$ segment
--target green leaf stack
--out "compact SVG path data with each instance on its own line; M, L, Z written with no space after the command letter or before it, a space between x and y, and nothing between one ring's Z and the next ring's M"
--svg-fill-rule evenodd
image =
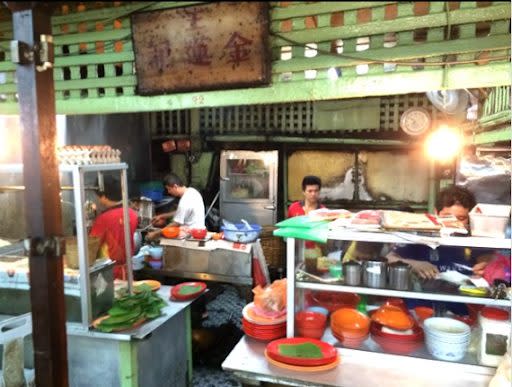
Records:
M133 325L141 320L153 319L161 315L161 310L167 303L157 294L151 291L151 287L146 284L141 284L135 288L138 293L124 296L114 301L112 308L107 311L109 317L100 322L97 329L103 332L110 332L130 329Z

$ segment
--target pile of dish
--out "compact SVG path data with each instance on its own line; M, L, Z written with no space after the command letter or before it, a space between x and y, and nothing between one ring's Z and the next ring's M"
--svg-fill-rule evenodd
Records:
M252 338L263 341L269 341L284 337L286 334L286 310L272 317L258 313L259 309L255 307L253 301L244 307L242 311L242 327L245 334Z
M404 304L397 302L387 302L374 312L371 317L372 318L371 333L372 339L387 352L398 354L409 354L422 347L423 343L424 335L423 329L419 326L410 314Z
M426 345L428 352L438 359L452 361L457 361L462 359L466 354L471 338L471 329L469 325L463 322L451 318L441 317L432 317L424 320L424 325L426 340Z
M191 300L199 296L205 291L207 287L205 283L201 282L184 282L171 288L170 297L171 301L186 301Z
M282 368L290 370L306 372L316 372L329 370L335 367L339 364L340 358L336 349L331 345L325 342L310 338L304 338L299 337L295 338L285 338L272 341L266 346L265 355L268 362L273 365Z
M332 333L335 338L342 343L344 347L353 348L359 348L368 337L370 326L370 318L357 310L352 308L342 308L335 311L331 316L330 324Z

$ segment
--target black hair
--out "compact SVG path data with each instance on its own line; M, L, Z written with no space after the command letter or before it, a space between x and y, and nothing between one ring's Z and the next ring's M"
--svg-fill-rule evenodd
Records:
M104 196L108 199L112 201L122 201L122 191L121 184L120 180L113 176L104 174L103 179L103 190L97 188L96 193L99 197ZM99 183L96 184L99 185Z
M465 188L453 185L441 190L438 194L436 200L435 206L437 211L441 211L444 207L450 207L457 204L469 210L470 210L476 205L476 201L474 195L470 191Z
M167 186L171 186L175 185L180 186L178 187L184 186L183 182L180 177L173 173L168 173L164 178L162 182L163 182L164 187Z
M305 191L307 185L318 185L319 188L321 188L322 182L321 184L321 180L319 177L311 175L307 175L309 176L305 176L302 181L302 190Z

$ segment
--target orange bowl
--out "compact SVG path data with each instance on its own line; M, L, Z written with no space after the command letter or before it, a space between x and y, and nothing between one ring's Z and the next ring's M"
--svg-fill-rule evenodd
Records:
M418 306L414 308L415 313L419 322L424 322L422 321L426 319L433 316L434 311L433 308L424 306Z
M180 232L180 227L176 226L170 226L162 229L162 235L166 238L175 238L179 236Z
M376 322L387 327L398 330L405 330L410 329L414 326L415 322L413 318L399 307L391 305L383 305L373 313L371 319Z
M305 311L301 311L295 314L295 320L297 327L308 328L325 328L327 317L326 315L317 312Z
M371 321L369 317L355 309L349 308L340 308L331 315L331 327L332 331L345 338L357 339L368 335Z

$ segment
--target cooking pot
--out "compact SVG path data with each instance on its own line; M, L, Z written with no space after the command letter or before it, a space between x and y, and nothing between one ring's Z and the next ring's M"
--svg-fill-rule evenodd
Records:
M375 258L373 259L364 261L363 266L363 281L364 285L369 287L376 288L385 288L387 280L387 258Z

